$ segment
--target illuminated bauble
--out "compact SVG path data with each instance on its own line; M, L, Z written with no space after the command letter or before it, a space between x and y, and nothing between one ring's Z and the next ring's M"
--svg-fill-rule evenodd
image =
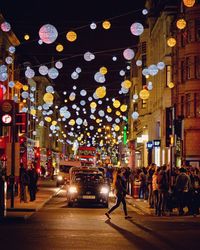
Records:
M0 68L0 73L6 73L8 68L7 67L6 65L1 65Z
M11 25L7 22L6 21L2 23L1 26L2 31L7 32L9 32L11 29Z
M72 119L69 121L69 125L74 126L75 125L75 121L76 120Z
M0 81L3 82L7 80L8 78L8 73L6 72L4 73L0 73Z
M16 50L14 46L10 46L9 49L8 49L11 54L14 54Z
M93 61L91 60L95 59L95 55L88 51L88 52L85 53L84 56L85 61Z
M113 103L113 105L115 108L119 108L120 106L121 105L119 100L115 100Z
M43 97L44 102L48 104L48 103L52 103L54 99L54 96L50 93L45 93Z
M149 73L151 76L155 76L158 72L158 69L156 65L153 64L149 66L148 69Z
M31 37L27 34L25 34L24 37L25 40L29 40L30 38Z
M15 82L14 81L10 81L8 84L9 87L12 88L15 86Z
M138 98L138 94L134 94L133 96L133 100L137 100Z
M48 67L44 65L41 65L39 68L39 73L42 75L47 75L48 73Z
M34 77L35 75L35 74L34 70L29 67L28 66L25 72L25 76L30 79Z
M107 30L108 29L110 29L111 25L111 23L107 20L106 20L102 23L102 27Z
M122 105L121 105L120 109L122 112L126 112L128 107L126 107L128 106L124 104Z
M144 89L140 91L139 95L141 99L145 100L149 98L149 94L150 95L148 90Z
M112 59L113 61L117 61L117 57L115 56L113 56Z
M104 98L106 94L106 87L104 86L100 86L102 87L98 87L95 92L96 96L99 98Z
M83 121L81 118L77 118L76 120L76 124L79 125L80 125L84 122Z
M57 61L55 64L55 66L57 69L61 69L63 67L63 63L61 61Z
M174 47L176 44L176 39L172 37L170 37L169 39L168 37L167 44L169 47Z
M61 52L62 52L64 48L62 44L58 44L56 47L56 51Z
M143 15L147 15L148 14L148 10L147 9L143 9L142 12Z
M116 111L116 115L119 116L121 115L121 112L120 111Z
M101 127L100 129L99 127L97 131L99 132L97 133L99 133L103 132L102 131Z
M104 83L105 81L105 76L99 72L97 72L96 74L95 72L94 78L96 82L100 83Z
M120 129L119 125L115 125L114 129L117 133Z
M147 88L150 92L153 88L153 86L152 82L148 82L147 87Z
M85 106L86 105L86 101L85 100L81 100L80 103L81 106Z
M186 26L186 21L184 19L180 19L178 20L177 20L176 24L177 28L181 30L185 28Z
M97 120L96 118L96 123L98 123L98 125L101 121L102 120L98 118Z
M107 113L111 113L112 111L112 110L109 106L107 109Z
M97 105L95 102L91 102L90 105L91 109L96 109Z
M54 125L54 127L57 123L57 121L52 121L52 125Z
M58 36L58 32L56 28L52 25L50 24L46 24L42 26L39 31L39 36L42 41L47 44L51 44L52 43L56 40Z
M95 24L94 22L90 24L90 28L93 30L97 28L96 22Z
M49 93L50 93L54 92L54 88L51 86L47 86L46 88L46 92Z
M52 79L56 79L58 77L59 73L57 69L53 67L49 69L48 72L48 76Z
M73 42L77 39L77 35L76 32L72 31L69 31L66 35L67 40L71 42Z
M87 95L87 91L85 90L81 90L80 93L81 96L86 96Z
M126 80L122 82L122 85L121 83L122 88L129 89L132 85L131 81L130 80Z
M149 69L148 68L144 68L142 71L142 73L145 77L146 76L150 74L149 72Z
M183 0L184 5L187 7L193 7L196 1L197 0Z
M101 67L99 71L100 73L104 75L107 74L107 68L105 67Z
M137 67L142 66L142 61L141 60L137 60L136 63L136 65L139 66Z
M165 63L164 62L160 62L157 64L157 68L160 70L163 70L165 67Z
M169 82L168 84L167 82L167 86L170 88L173 88L175 86L173 82Z
M10 56L9 56L5 58L5 62L8 64L12 64L13 62L13 58Z
M140 36L144 31L144 28L142 24L137 22L136 22L132 24L130 28L132 34L136 36Z
M74 101L76 97L76 94L73 92L72 92L69 97L70 102L71 101Z
M131 115L134 120L138 119L139 115L138 112L133 112L132 115Z
M101 109L98 113L100 117L104 117L105 116L105 112L102 110Z
M48 116L44 118L45 120L46 121L50 123L52 120L52 118Z
M126 60L132 60L134 58L135 54L135 53L132 49L128 48L123 51L123 55Z
M35 116L36 114L36 110L35 109L31 109L30 111L31 115Z
M25 91L28 91L29 87L28 85L23 85L22 89Z
M121 76L125 76L125 71L124 70L120 70L119 75Z

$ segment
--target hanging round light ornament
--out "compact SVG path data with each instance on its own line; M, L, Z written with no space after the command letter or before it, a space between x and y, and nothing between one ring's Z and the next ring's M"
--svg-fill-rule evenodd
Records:
M73 42L77 39L77 35L76 32L72 31L69 31L66 35L67 40L71 42Z
M45 120L46 121L50 123L52 121L51 117L48 116L44 118Z
M57 121L52 121L52 125L54 125L54 127L57 123Z
M94 22L90 24L90 29L94 30L95 29L97 28L96 22L95 24Z
M16 50L14 46L10 46L8 50L10 52L8 53L14 54Z
M169 82L168 84L167 82L167 85L170 89L174 87L175 86L173 82Z
M114 100L113 105L115 108L119 108L120 106L121 105L119 100Z
M48 67L44 65L41 65L39 68L39 72L42 76L43 74L43 76L48 74Z
M155 76L158 72L158 69L156 65L153 64L149 66L148 69L149 73L151 76Z
M76 120L72 119L69 121L69 125L74 126L75 125L75 121Z
M160 62L157 64L157 68L160 70L163 70L165 67L165 63L164 62Z
M138 67L142 66L142 60L138 60L137 59L136 64Z
M111 25L110 21L106 20L102 23L102 27L107 30L110 29Z
M127 110L127 105L123 104L123 106L122 104L120 108L121 112L126 112Z
M64 48L62 44L58 44L56 47L56 51L58 52L62 52Z
M137 120L139 116L138 112L134 111L136 112L131 113L133 114L131 115L134 120Z
M11 30L11 26L8 22L4 21L6 22L1 23L1 30L5 32L9 32Z
M28 85L23 85L22 89L25 91L28 91L29 87Z
M183 0L184 5L187 7L193 7L196 1L197 0Z
M35 74L34 70L29 67L28 66L25 72L25 76L29 79L33 78L35 75Z
M27 34L24 35L24 40L26 40L26 41L30 39L30 36Z
M5 58L5 62L10 65L11 64L13 63L13 58L10 56L9 56Z
M107 68L105 67L101 67L99 71L100 73L104 75L107 74Z
M35 116L36 114L36 110L35 109L31 109L30 111L31 115Z
M181 30L185 28L186 27L186 23L185 19L181 18L182 19L177 20L176 24L177 28Z
M124 81L123 81L121 85L123 89L124 88L127 89L131 88L132 84L130 80L126 80Z
M144 31L144 28L142 24L137 22L136 22L132 24L130 28L131 33L136 36L140 36Z
M111 113L112 111L112 110L109 106L107 109L107 113Z
M54 88L51 86L47 86L46 88L46 92L49 93L50 93L54 92Z
M98 87L95 92L96 96L99 98L104 98L106 94L106 87L104 86L100 86L102 87Z
M133 96L133 100L137 100L138 98L138 94L134 94Z
M47 44L52 44L56 40L58 36L58 32L56 28L52 25L50 24L46 24L42 26L39 31L39 36L42 41L43 42Z
M71 101L74 101L76 97L76 94L73 92L72 92L69 97L70 102Z
M53 67L48 70L48 74L49 78L54 79L56 79L58 77L59 73L57 69Z
M119 116L121 115L121 112L120 111L116 111L116 115Z
M80 91L80 95L82 96L86 96L87 95L87 91L83 89L83 90Z
M139 95L142 100L145 100L149 98L149 94L150 95L148 90L146 89L144 89L140 91Z
M44 102L48 104L48 103L52 103L54 99L54 96L50 93L45 93L43 97Z
M95 102L91 102L90 105L91 109L96 109L97 105Z
M134 58L135 54L135 53L132 49L128 48L123 51L123 55L126 60L132 60Z
M167 44L169 47L174 47L176 44L176 39L172 37L170 37L169 39L168 37Z
M10 81L8 84L9 87L12 88L15 86L15 82L14 81Z
M61 69L63 67L63 63L61 61L57 61L55 64L55 66L57 69Z
M120 129L119 125L115 125L114 129L117 133Z

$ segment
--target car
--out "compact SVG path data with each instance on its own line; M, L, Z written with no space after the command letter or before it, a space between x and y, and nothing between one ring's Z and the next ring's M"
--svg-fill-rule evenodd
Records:
M104 207L108 207L109 187L102 173L96 167L95 171L94 168L83 169L79 168L80 169L76 171L72 171L74 172L72 176L70 182L70 186L69 184L67 192L68 204L69 206L73 206L78 203L83 202L87 204L87 205L94 204L100 204L104 206Z

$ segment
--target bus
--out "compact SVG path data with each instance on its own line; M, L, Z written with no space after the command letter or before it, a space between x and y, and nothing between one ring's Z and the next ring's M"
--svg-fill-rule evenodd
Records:
M82 166L96 166L96 148L94 147L84 146L80 146L78 149L78 159L81 163Z

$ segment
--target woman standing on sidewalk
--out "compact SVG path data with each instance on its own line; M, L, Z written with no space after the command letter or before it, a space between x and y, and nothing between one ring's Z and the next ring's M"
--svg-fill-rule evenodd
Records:
M124 178L123 177L123 173L121 169L120 168L117 172L116 184L115 185L116 193L117 201L116 199L116 204L107 212L104 214L109 218L107 219L111 219L110 215L115 209L119 207L121 203L123 204L123 208L125 216L125 219L131 218L132 217L128 216L126 204L126 198L125 200L126 194L126 182Z
M20 191L20 202L27 202L27 188L29 184L30 180L29 176L26 169L24 167L23 163L20 163L20 171L19 175Z

